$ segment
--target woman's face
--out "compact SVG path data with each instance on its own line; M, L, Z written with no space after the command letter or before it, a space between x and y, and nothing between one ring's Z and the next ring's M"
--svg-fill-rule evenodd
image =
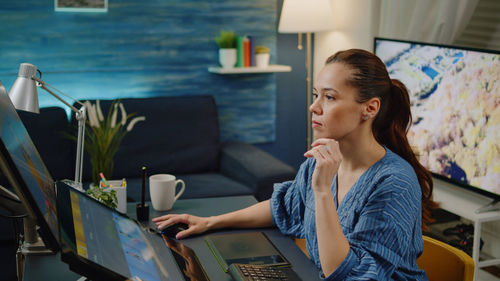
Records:
M313 90L313 102L310 108L312 115L312 126L315 139L322 138L328 138L340 140L351 133L358 128L362 120L362 116L364 105L355 100L358 94L358 90L345 83L350 76L352 70L341 63L333 63L325 66L320 72L317 78L315 86Z

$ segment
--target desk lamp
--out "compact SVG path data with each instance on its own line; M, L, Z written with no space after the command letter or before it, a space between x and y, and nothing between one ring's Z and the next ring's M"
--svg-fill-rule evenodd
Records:
M38 95L36 87L39 86L70 108L75 113L75 117L78 122L78 126L77 149L75 171L75 177L74 181L79 185L81 190L83 160L84 138L85 123L86 117L86 112L84 104L77 100L63 93L59 90L41 80L41 73L34 64L27 63L21 63L19 70L18 76L8 94L16 109L22 110L35 113L39 113ZM81 105L79 110L64 100L47 87L49 87L57 91L64 96L72 100ZM36 76L37 71L40 75L40 78Z
M312 84L311 63L312 59L311 40L311 33L330 30L334 28L333 13L329 0L284 0L281 12L278 30L279 33L298 33L298 49L302 51L302 33L306 33L306 77L307 87L306 91L307 105L307 149L309 149L312 141L311 124L311 113L309 113L309 109L312 99Z

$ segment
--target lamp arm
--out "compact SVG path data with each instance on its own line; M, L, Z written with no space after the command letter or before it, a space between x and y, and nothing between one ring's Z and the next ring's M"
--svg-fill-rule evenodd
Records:
M49 93L63 103L70 108L73 112L78 113L79 111L78 109L71 105L60 97L45 86L45 82L44 84L43 81L37 78L37 79L32 78L35 80L40 83L41 84L40 87ZM40 82L38 81L42 81L43 82Z
M68 98L81 105L82 107L85 104L76 99L68 95L67 95L53 86L45 82L39 78L35 76L30 77L37 82L38 82L39 86L48 92L62 102L71 108L74 112L78 111L73 107L63 100L56 94L51 90L46 87L48 86L54 89L62 95Z
M81 102L65 94L41 80L40 78L33 76L32 79L39 83L40 87L49 93L70 108L75 114L75 118L78 122L77 150L75 168L75 179L74 181L80 184L80 188L81 190L83 162L84 148L85 123L86 117L86 109L85 105ZM47 89L47 85L61 93L63 95L73 100L82 106L79 110L64 100L58 95L48 88Z
M82 106L75 115L75 117L78 121L78 125L77 148L76 161L75 174L75 182L82 184L82 178L83 162L85 133L86 107Z
M81 105L82 106L84 106L84 103L70 96L59 90L53 86L45 82L39 78L35 77L37 76L34 77L38 79L35 79L35 81L36 81L47 86L48 86L53 89L60 93L62 95L68 98ZM39 82L40 81L42 82Z

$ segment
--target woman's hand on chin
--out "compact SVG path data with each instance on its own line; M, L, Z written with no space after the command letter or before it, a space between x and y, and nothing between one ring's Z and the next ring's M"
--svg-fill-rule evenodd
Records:
M314 191L322 192L331 191L331 187L334 176L337 174L342 159L342 155L340 151L339 144L335 139L319 138L312 143L312 148L303 155L306 157L311 158L315 158L316 164L312 177L312 187Z

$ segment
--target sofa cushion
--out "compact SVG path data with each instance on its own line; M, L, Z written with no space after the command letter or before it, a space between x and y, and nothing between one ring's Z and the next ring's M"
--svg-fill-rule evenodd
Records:
M239 142L226 142L221 145L221 166L220 171L223 175L227 176L252 188L255 197L260 201L266 200L270 198L272 194L274 184L294 179L296 173L293 168L274 157L270 154L250 144Z
M251 188L233 180L220 174L214 173L205 173L201 174L180 175L176 178L181 179L185 182L186 186L185 190L180 199L216 197L226 196L249 195L253 195L253 192ZM127 178L127 195L128 201L135 202L140 202L141 198L141 193L142 179L138 178L133 178L131 179ZM146 201L150 201L149 186L149 182L147 179L146 184Z
M128 113L136 113L136 116L145 116L146 120L138 123L125 137L115 157L114 165L113 178L140 176L142 166L147 166L149 174L160 173L185 174L217 171L219 167L219 126L216 105L212 96L184 96L182 97L157 97L142 99L134 98L120 99ZM90 180L91 167L88 160L89 156L85 155L84 178L86 182ZM100 101L105 117L112 102L111 100ZM118 121L122 116L118 115Z
M75 167L76 141L72 140L63 133L70 133L68 121L68 116L65 110L60 107L48 107L46 108L40 108L40 114L33 113L19 110L17 111L43 161L54 180L65 179L74 179ZM73 135L76 137L76 133Z
M224 196L253 195L253 190L249 187L231 179L221 174L215 173L207 173L203 174L181 175L177 176L186 182L186 189L184 194L180 197L184 199L193 198L219 197Z

